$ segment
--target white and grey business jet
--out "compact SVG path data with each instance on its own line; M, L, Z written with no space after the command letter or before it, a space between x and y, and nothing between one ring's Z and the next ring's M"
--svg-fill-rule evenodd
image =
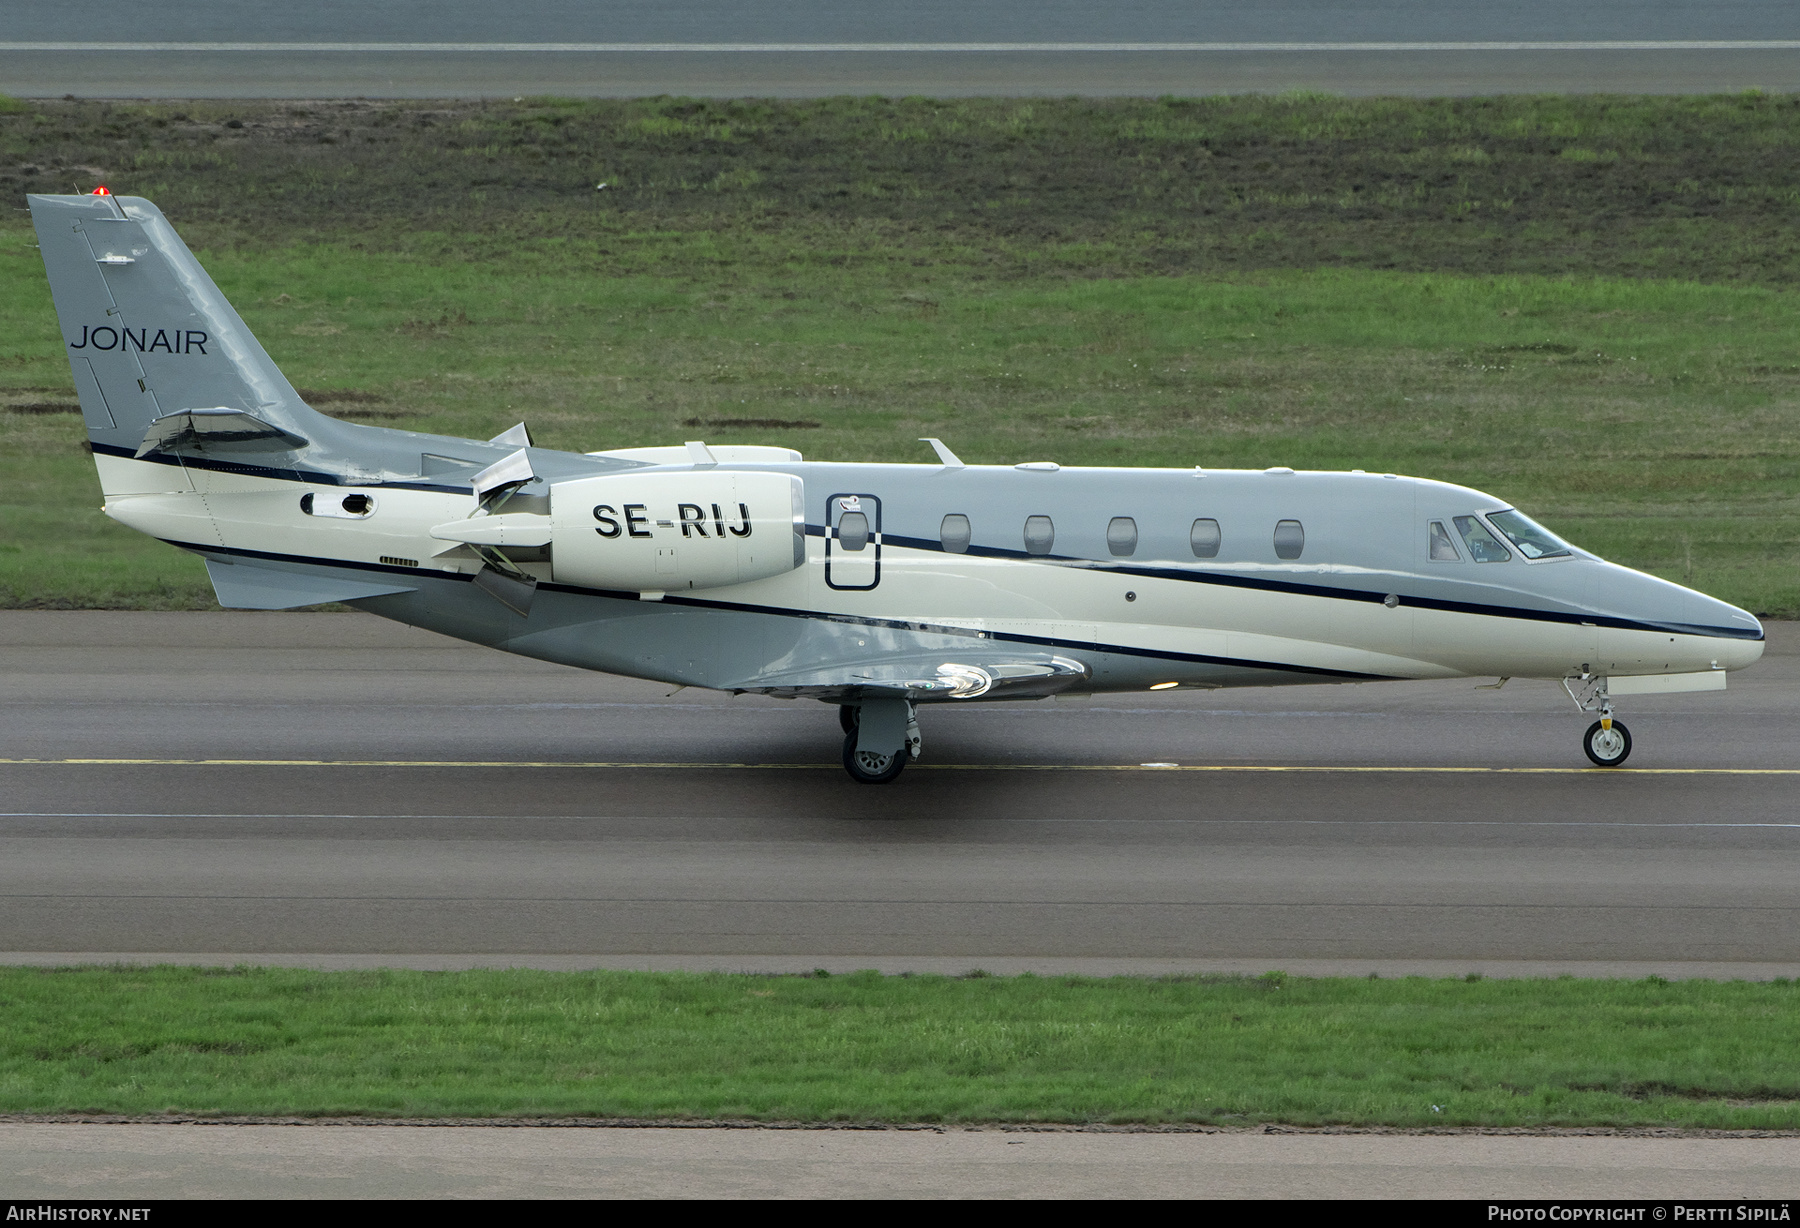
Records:
M840 706L844 767L858 782L891 782L920 750L917 707L1076 693L1488 676L1556 679L1594 720L1582 743L1594 765L1622 765L1632 744L1612 705L1620 695L1724 689L1727 673L1759 659L1764 631L1744 610L1576 549L1497 498L1469 488L1385 473L966 465L935 439L936 464L827 464L781 447L685 445L576 454L533 447L522 424L487 442L343 423L306 406L159 211L148 200L100 195L29 198L109 516L203 558L223 607L278 610L334 601L477 643L574 666L724 691L817 699Z

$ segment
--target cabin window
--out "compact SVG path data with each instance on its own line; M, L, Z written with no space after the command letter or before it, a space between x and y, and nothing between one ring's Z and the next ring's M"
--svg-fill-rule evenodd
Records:
M1138 536L1137 527L1133 518L1127 517L1114 517L1109 522L1106 536L1109 552L1116 557L1127 557L1134 554L1137 546Z
M1461 562L1461 558L1443 522L1434 520L1429 523L1429 558L1433 561Z
M1489 513L1487 520L1518 548L1523 557L1531 560L1571 556L1571 548L1549 531L1517 511Z
M1027 552L1034 555L1049 555L1054 543L1054 528L1050 516L1034 515L1026 518L1024 530L1024 542Z
M1459 516L1453 518L1454 523L1468 548L1470 556L1478 563L1505 561L1510 558L1510 553L1475 516Z
M1280 520L1276 526L1273 537L1274 549L1278 558L1285 560L1300 559L1304 549L1305 537L1302 523L1296 520Z
M1190 545L1195 558L1213 558L1218 555L1221 542L1221 532L1217 519L1207 518L1193 520L1190 532Z
M846 551L855 552L863 550L868 544L870 533L866 514L861 512L846 512L841 515L838 524L838 540L840 548Z
M940 542L944 551L954 553L966 553L971 541L971 525L967 516L960 514L950 514L943 517L940 528Z

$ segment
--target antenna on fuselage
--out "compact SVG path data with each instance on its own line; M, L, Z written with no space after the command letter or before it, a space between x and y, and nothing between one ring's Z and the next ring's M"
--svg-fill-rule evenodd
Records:
M953 451L938 438L922 438L918 441L928 443L934 450L943 466L947 470L958 470L966 468L966 464L959 459Z

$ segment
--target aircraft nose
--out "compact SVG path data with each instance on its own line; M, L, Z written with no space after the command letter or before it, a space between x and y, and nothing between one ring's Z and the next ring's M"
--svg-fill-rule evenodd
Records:
M1670 581L1605 562L1597 576L1597 594L1602 610L1642 623L1686 630L1687 637L1683 658L1700 668L1740 669L1759 660L1763 652L1763 626L1752 614L1731 604Z
M1697 593L1689 601L1698 608L1698 616L1693 621L1707 628L1731 629L1735 635L1717 640L1716 657L1718 665L1727 670L1741 669L1760 659L1764 650L1764 628L1755 616L1726 602Z

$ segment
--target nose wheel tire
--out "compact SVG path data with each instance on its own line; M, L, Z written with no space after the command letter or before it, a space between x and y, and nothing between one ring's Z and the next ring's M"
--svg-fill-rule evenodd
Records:
M856 705L844 704L839 706L839 719L842 730L847 734L854 734L858 726L859 709Z
M1596 721L1588 729L1583 740L1584 751L1591 762L1600 767L1616 767L1622 764L1630 754L1632 744L1630 732L1623 723L1615 719L1610 722L1610 729L1603 727L1603 721Z
M870 784L883 784L891 782L900 775L909 759L906 749L902 749L897 753L885 755L857 748L857 734L853 731L847 735L843 750L843 765L850 776L859 783Z

